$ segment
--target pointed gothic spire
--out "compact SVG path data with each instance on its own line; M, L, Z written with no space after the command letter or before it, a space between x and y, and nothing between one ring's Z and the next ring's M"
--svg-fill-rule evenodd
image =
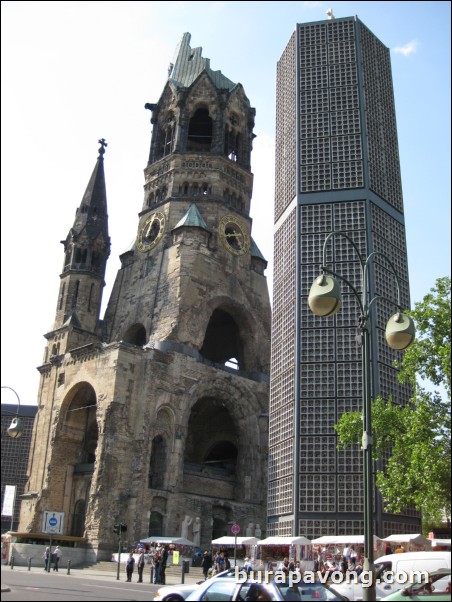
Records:
M99 234L103 235L105 241L108 241L108 227L107 204L105 178L103 157L107 144L104 138L99 140L100 145L98 158L85 192L80 206L77 210L75 219L72 230L75 235L79 236L83 231L88 238L92 240L97 238Z

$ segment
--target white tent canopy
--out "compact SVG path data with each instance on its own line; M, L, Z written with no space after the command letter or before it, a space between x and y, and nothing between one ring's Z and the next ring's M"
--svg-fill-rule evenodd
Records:
M364 544L364 535L338 535L336 536L323 536L312 540L312 544L319 545L328 545L357 544ZM374 535L374 545L381 541L378 537Z
M451 539L442 539L434 538L430 540L432 543L432 547L439 547L437 546L445 547L449 547L450 550L451 546Z
M408 543L422 545L426 546L431 547L432 540L425 537L421 534L394 534L383 539L383 541L390 543Z
M280 545L311 545L312 541L303 536L275 536L273 537L269 537L265 539L257 541L257 545L262 546L271 545L275 546Z
M140 540L140 543L146 543L169 544L174 544L187 546L191 546L195 547L196 545L195 543L185 538L174 536L176 537L167 536L169 537L154 536L153 536Z
M257 544L258 540L256 537L244 537L225 536L212 540L212 544L217 545L229 546L240 545L253 545Z

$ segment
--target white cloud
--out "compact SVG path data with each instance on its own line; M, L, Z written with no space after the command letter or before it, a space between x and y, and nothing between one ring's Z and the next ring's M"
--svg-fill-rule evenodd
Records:
M419 45L419 44L418 40L414 39L403 46L399 46L394 48L393 51L396 53L403 54L404 56L408 56L415 53L416 52Z

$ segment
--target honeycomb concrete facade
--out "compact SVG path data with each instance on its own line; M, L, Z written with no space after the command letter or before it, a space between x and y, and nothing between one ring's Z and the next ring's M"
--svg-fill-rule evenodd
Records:
M271 310L265 273L266 262L251 236L250 206L253 181L250 165L255 112L241 87L212 69L199 48L190 48L190 34L184 34L159 102L145 106L152 111L153 132L135 244L121 256L121 264L102 320L99 315L106 264L110 251L104 166L105 140L100 140L99 156L75 220L64 243L65 252L54 326L47 339L39 391L39 402L29 461L29 478L21 508L19 533L39 533L43 511L64 512L64 536L86 550L86 560L109 559L118 544L112 525L125 522L129 545L152 535L181 536L183 521L189 523L186 536L204 547L214 538L229 534L231 523L265 525L266 501ZM200 533L192 532L197 516L201 522Z
M344 278L360 295L362 291L362 269L358 254L364 258L374 254L369 269L369 297L382 296L372 307L370 325L373 343L371 354L372 398L392 396L401 406L409 402L411 387L400 384L394 362L400 362L402 354L389 348L385 339L386 322L397 309L389 300L397 300L398 285L402 307L410 307L408 265L394 98L389 49L356 17L347 17L297 25L277 65L276 114L275 214L272 352L269 436L269 475L267 535L303 535L311 539L326 535L362 535L364 500L362 451L358 445L338 450L335 425L345 411L362 411L362 348L357 340L360 310L351 288L342 281L341 309L335 317L319 318L309 310L308 297L311 285L321 270L324 241L333 231L336 235L326 249L327 267ZM382 498L376 490L374 514L376 535L384 537L394 532L415 533L420 530L420 514L408 507L401 516L385 512ZM392 265L397 270L398 284Z

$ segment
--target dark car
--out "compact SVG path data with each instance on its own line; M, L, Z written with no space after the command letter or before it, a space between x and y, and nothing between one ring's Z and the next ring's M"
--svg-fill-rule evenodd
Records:
M346 597L341 595L328 585L319 582L313 583L302 582L292 584L286 583L279 583L274 578L266 579L260 582L253 579L239 580L234 576L227 576L220 579L207 580L196 589L186 598L187 602L194 601L219 601L224 602L233 601L246 602L257 601L261 602L272 601L305 601L314 602L318 600L327 602L348 601Z

